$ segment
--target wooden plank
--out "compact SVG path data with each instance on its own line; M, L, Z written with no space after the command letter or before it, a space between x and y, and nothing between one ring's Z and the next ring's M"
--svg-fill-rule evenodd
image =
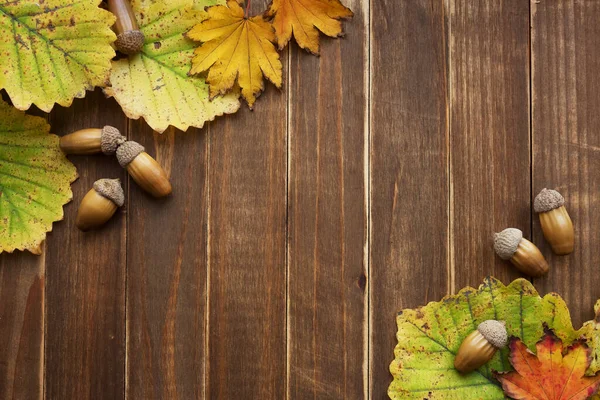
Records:
M0 399L43 399L44 311L44 268L45 262L44 255L38 256L27 253L16 252L12 254L1 254L0 260Z
M45 250L46 246L45 242L41 244L42 253L39 257L26 252L0 253L0 399L42 399L44 394L44 342ZM47 119L47 114L33 106L27 113ZM6 92L0 92L0 101L11 103Z
M365 188L365 158L368 133L365 129L368 103L368 4L359 0L343 2L355 12L354 20L345 24L346 37L340 40L322 39L321 57L315 57L293 45L291 49L290 88L290 156L288 238L289 242L288 303L288 399L363 399L367 392L366 350L365 335L367 331L367 266L364 262L367 236L367 210Z
M569 0L532 2L531 7L532 72L533 196L545 187L559 190L566 198L568 209L575 225L576 245L574 253L568 256L555 256L543 238L537 215L534 219L534 239L548 259L551 269L547 277L536 282L536 286L543 291L556 291L566 299L575 325L592 318L594 302L600 297L600 278L597 273L600 256L596 250L600 237L600 198L598 191L600 176L597 172L600 166L600 138L598 134L600 95L596 89L600 81L597 72L600 68L600 59L595 51L600 46L600 27L597 22L600 15L600 3Z
M163 199L154 199L132 182L130 186L128 216L127 321L128 327L127 366L127 399L204 399L206 306L206 239L207 195L206 176L208 156L206 130L191 129L186 133L170 129L161 135L154 132L142 121L131 121L130 138L144 145L148 153L156 158L171 177L173 195Z
M70 157L78 168L80 179L73 185L74 201L65 208L65 221L57 225L50 237L46 255L46 376L45 399L78 399L105 398L118 399L124 397L125 311L126 226L125 209L120 210L107 225L96 231L82 233L74 225L78 205L95 180L102 178L120 178L126 185L126 176L114 157L97 155ZM101 127L108 124L126 132L126 120L115 100L106 100L101 92L87 93L85 99L75 101L73 106L67 109L57 107L50 117L53 132L62 135L82 128Z
M509 263L496 256L493 249L493 234L509 227L521 229L526 237L530 237L531 213L530 184L529 77L529 4L520 0L477 2L466 0L449 1L450 36L449 45L450 76L451 225L451 264L454 284L452 291L457 291L466 286L479 285L486 276L492 275L507 283L519 276L518 271Z
M208 275L209 279L208 308L208 367L207 398L223 399L284 398L286 374L286 220L287 97L268 84L267 89L250 113L245 103L237 114L219 120L210 126L209 159ZM268 0L252 1L251 16L266 10ZM286 66L288 54L284 51L281 62Z
M447 23L442 2L418 1L377 0L371 2L371 161L370 290L370 398L385 399L391 376L388 369L396 342L396 312L404 308L415 307L443 297L450 290L450 276L448 258L448 195L449 191L448 160L446 47Z

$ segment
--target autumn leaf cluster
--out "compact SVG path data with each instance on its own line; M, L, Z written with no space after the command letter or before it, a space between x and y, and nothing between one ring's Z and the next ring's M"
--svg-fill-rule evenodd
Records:
M293 36L300 47L314 54L319 54L319 31L333 38L342 35L342 27L340 19L353 17L353 13L337 0L273 0L267 11L262 15L249 17L237 0L227 0L226 5L219 5L208 8L208 18L193 28L188 34L189 38L202 43L195 51L191 72L193 74L207 73L207 82L210 87L210 98L224 94L233 89L237 83L241 89L241 93L251 108L264 88L263 79L267 79L280 89L282 82L282 65L275 44L282 50L289 42Z

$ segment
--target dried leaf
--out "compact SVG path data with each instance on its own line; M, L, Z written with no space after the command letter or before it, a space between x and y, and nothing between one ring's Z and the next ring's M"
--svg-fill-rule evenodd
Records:
M106 84L111 66L111 60L115 54L111 44L116 38L110 27L114 24L115 17L107 11L98 8L99 0L20 0L4 2L0 5L0 89L6 89L15 107L24 111L34 104L43 111L50 112L55 103L65 106L70 106L74 98L85 97L85 91Z
M195 43L185 37L185 33L196 24L206 18L206 14L203 10L205 6L215 4L216 0L134 0L132 4L140 29L145 34L146 42L141 53L131 57L114 62L111 77L111 87L104 89L107 96L114 96L129 118L137 119L143 117L155 131L163 132L171 125L185 132L190 126L201 128L206 121L212 120L217 116L234 113L239 109L239 94L234 92L210 102L208 86L204 78L189 76Z
M45 239L46 233L52 229L52 222L63 219L63 206L73 198L70 185L77 177L76 169L66 158L60 150L57 136L48 134L49 126L43 118L29 116L17 110L0 100L0 252L12 252L16 250L28 250L38 255L41 242Z
M273 18L273 24L275 28L279 49L283 49L288 43L293 35L298 45L314 54L319 54L319 31L331 37L338 37L342 35L342 25L340 19L345 18L350 18L354 15L351 10L342 5L339 0L273 0L266 15Z
M457 294L415 310L405 310L397 316L398 331L397 335L398 343L395 350L395 358L390 367L394 379L388 390L391 399L501 399L504 395L491 370L504 371L509 370L508 349L503 349L497 352L493 359L479 370L466 375L459 374L454 368L453 362L459 347L466 336L485 320L493 319L506 321L506 327L509 335L520 337L527 346L533 348L544 332L542 324L546 323L566 343L571 343L583 335L594 352L600 351L600 336L597 324L587 323L579 332L573 329L566 303L556 294L552 293L541 298L529 281L520 278L507 286L493 278L488 278L479 289L465 288ZM589 373L594 374L600 367L597 362L591 365Z
M273 44L275 36L272 26L260 16L249 18L245 17L243 8L234 0L229 0L226 6L218 6L212 7L207 10L209 18L193 28L187 35L192 39L203 43L195 52L191 73L196 74L208 71L207 81L210 85L211 98L225 93L232 89L237 79L243 95L251 108L255 102L256 98L264 89L263 75L279 88L282 84L282 65L276 49Z
M588 377L584 376L591 362L591 349L582 341L576 341L564 352L563 343L551 330L547 330L542 339L536 344L537 356L532 353L522 341L517 338L512 338L509 345L510 351L509 360L516 371L495 374L507 395L514 399L527 400L586 400L595 393L600 385L600 375Z

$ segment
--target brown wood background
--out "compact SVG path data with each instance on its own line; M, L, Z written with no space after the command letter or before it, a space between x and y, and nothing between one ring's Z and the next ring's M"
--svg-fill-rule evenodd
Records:
M287 81L281 93L269 86L252 113L245 106L238 114L219 119L200 130L156 134L142 121L127 121L117 104L96 91L67 109L57 107L49 116L53 132L62 135L81 128L112 124L146 147L170 173L175 193L168 199L155 201L130 182L115 160L108 157L73 157L81 177L73 186L75 201L65 208L65 221L56 224L39 257L28 254L0 255L0 399L384 399L391 377L387 368L393 356L396 311L418 306L494 275L506 283L520 275L495 256L491 247L492 232L511 226L522 229L542 250L552 265L548 276L533 282L541 292L556 291L566 299L576 326L592 317L593 302L600 297L599 254L600 230L600 76L600 0L344 0L356 17L345 25L345 39L322 39L322 57L311 56L294 45L282 54ZM545 186L562 191L576 226L577 248L570 257L553 257L531 210L532 197ZM118 216L100 231L83 234L73 227L78 202L97 178L119 177L126 183L127 203ZM255 0L253 12L264 10L268 0Z

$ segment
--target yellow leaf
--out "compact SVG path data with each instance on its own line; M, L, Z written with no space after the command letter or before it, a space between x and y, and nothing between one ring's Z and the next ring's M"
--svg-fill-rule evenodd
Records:
M229 0L226 6L215 6L208 9L208 19L197 25L187 35L192 39L204 43L195 51L191 73L196 74L208 71L207 81L210 86L211 97L224 94L232 89L237 79L243 95L251 109L257 97L264 89L263 75L280 89L282 84L282 65L276 49L273 44L275 36L272 26L260 16L249 18L245 17L243 8L234 0Z
M351 10L342 5L339 0L273 0L266 15L273 18L273 23L276 33L279 49L283 49L289 42L293 34L299 46L315 54L319 54L319 35L318 30L331 37L338 37L342 35L342 25L340 19L345 18L350 18L354 15Z
M48 113L56 103L66 107L71 105L73 98L84 97L86 91L106 84L111 65L111 60L115 54L111 44L117 38L110 28L116 18L108 11L97 8L101 0L20 0L16 1L1 2L0 7L0 89L6 89L15 107L22 110L28 109L32 103Z
M187 31L206 17L204 7L215 4L216 0L132 0L132 7L141 30L146 38L142 51L137 55L113 62L113 67L110 79L112 85L104 90L107 95L115 98L129 118L136 119L143 117L151 128L158 132L164 132L170 125L184 131L191 126L201 128L205 123L220 115L234 113L239 109L239 93L235 93L209 101L209 87L204 78L189 76L195 43L184 36Z

